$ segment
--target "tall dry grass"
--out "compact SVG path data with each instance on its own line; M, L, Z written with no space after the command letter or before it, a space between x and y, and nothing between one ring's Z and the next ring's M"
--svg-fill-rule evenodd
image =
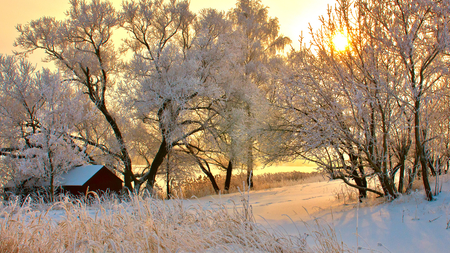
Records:
M89 205L84 201L72 199L67 197L51 205L43 206L41 202L28 199L23 202L19 201L11 201L0 205L0 252L303 252L307 250L305 239L301 236L290 236L277 231L269 231L255 222L248 201L243 200L244 205L240 206L235 205L231 209L219 204L215 204L206 208L196 205L191 201L177 200L165 201L137 196L133 196L127 201L116 199L102 200L98 199Z
M292 172L269 173L253 176L253 180L254 186L251 190L261 190L280 187L293 185L306 182L326 180L322 174L316 172L310 173L294 171ZM209 179L205 176L199 176L201 177L188 179L184 181L180 184L175 186L173 193L177 198L190 198L194 196L199 198L204 196L216 194ZM215 177L216 181L220 188L222 193L231 193L237 192L242 188L243 182L247 181L246 173L241 173L239 174L233 175L231 182L229 192L224 192L223 190L225 179L225 175L219 175Z
M314 231L310 231L310 236L301 234L291 235L273 228L268 229L256 223L249 202L249 196L241 192L242 203L227 206L217 203L210 203L202 207L197 201L177 199L164 200L140 196L131 196L123 199L113 195L100 197L96 196L92 199L76 199L61 195L56 203L48 204L41 198L17 199L0 203L0 252L153 252L315 252L318 248L324 252L342 252L343 243L338 240L332 227L316 227ZM308 177L302 177L295 173L280 175L255 177L255 182L270 182L271 187L278 184L285 185L289 182L294 183L312 179ZM313 238L312 248L306 243ZM234 187L238 189L237 182Z
M309 236L310 235L314 244L312 247L313 251L317 253L331 253L329 252L338 253L348 253L353 251L340 239L339 239L333 225L328 224L321 222L317 219L315 219L313 224L309 225L305 224L308 228L310 232Z

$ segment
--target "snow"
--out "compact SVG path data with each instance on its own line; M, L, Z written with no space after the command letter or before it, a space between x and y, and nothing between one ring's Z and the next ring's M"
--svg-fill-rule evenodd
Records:
M435 201L429 202L425 200L423 191L417 191L409 195L404 195L391 202L383 202L379 199L370 199L360 204L356 201L350 202L336 199L337 193L344 191L346 187L339 181L309 183L249 193L250 204L257 222L270 228L278 229L292 235L310 234L317 228L316 221L323 226L329 225L335 229L338 239L343 241L352 251L365 252L444 252L450 248L450 228L448 228L450 219L450 177L445 177L442 192L437 196ZM199 199L200 204L205 206L216 201L231 206L233 202L239 203L241 197L239 193L219 196L210 196ZM310 237L308 243L314 243Z
M84 184L86 182L100 170L103 166L104 165L88 165L84 166L76 167L70 170L65 174L62 175L62 178L61 185L80 186Z

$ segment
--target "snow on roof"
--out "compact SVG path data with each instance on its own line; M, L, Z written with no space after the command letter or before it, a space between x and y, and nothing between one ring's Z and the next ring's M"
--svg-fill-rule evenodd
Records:
M100 170L103 166L104 165L88 165L84 166L76 167L70 170L66 173L62 175L61 185L81 186L85 183Z

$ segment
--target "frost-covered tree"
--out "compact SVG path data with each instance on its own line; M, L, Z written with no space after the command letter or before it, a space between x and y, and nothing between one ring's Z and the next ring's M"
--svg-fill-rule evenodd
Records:
M8 176L7 180L15 185L19 185L31 179L38 179L43 186L50 186L49 191L53 200L54 187L58 185L58 176L75 166L85 163L87 159L82 147L78 146L70 137L76 123L82 121L86 116L86 112L82 110L83 100L71 82L63 82L58 74L54 74L46 70L38 71L29 63L24 60L9 56L0 56L0 98L1 102L0 113L1 122L0 129L1 134L0 139L1 146L0 151L2 161L8 163L9 171L1 176Z
M55 62L59 69L65 74L67 78L79 84L106 122L115 139L114 143L109 142L107 146L96 143L96 140L88 139L82 140L87 144L101 148L108 155L120 159L121 165L117 168L123 175L126 188L133 190L132 181L136 181L132 171L132 160L123 133L123 126L119 125L118 115L110 109L118 102L112 100L113 97L111 93L117 81L117 75L119 64L118 55L115 51L112 39L113 30L119 26L119 19L114 8L110 2L95 0L88 3L83 0L70 0L71 7L67 14L67 19L60 21L53 18L45 17L32 21L25 25L20 25L16 28L20 34L14 45L21 47L24 54L37 50L44 50L47 55L47 60Z
M316 162L333 176L359 189L362 197L369 191L382 195L397 197L397 190L402 191L405 172L409 174L409 186L420 169L428 201L432 199L428 177L434 152L429 143L440 135L432 130L437 95L444 89L448 73L447 56L449 42L448 17L448 1L353 1L339 1L334 9L330 10L328 16L321 18L322 27L313 33L312 49L304 48L292 54L289 68L294 71L285 81L286 85L284 91L280 92L280 107L288 109L285 125L296 140L285 147L292 154L303 156ZM339 52L333 43L333 37L339 33L347 34L349 45L345 50ZM367 185L371 178L377 179L382 191ZM401 186L395 187L394 178L400 170Z
M397 57L396 59L402 64L406 100L406 104L413 116L414 140L416 163L420 165L423 182L428 201L433 199L428 178L428 172L430 168L431 154L431 148L427 143L434 137L429 135L427 113L432 113L430 105L436 91L443 88L443 82L448 74L448 59L447 55L450 43L449 23L450 1L412 1L386 1L360 4L362 10L369 14L371 18L379 24L380 30L379 42L383 45L388 46Z
M73 0L66 20L60 21L50 18L42 18L17 27L20 34L15 43L23 49L23 54L39 49L44 50L48 56L47 60L54 61L67 78L79 84L97 110L96 116L101 115L104 121L97 117L78 125L78 131L70 137L85 143L86 149L98 160L113 166L124 175L125 187L132 190L133 184L138 190L145 182L151 189L159 168L168 152L175 146L191 146L190 137L203 133L219 122L214 118L223 117L217 109L223 105L222 101L241 96L254 97L258 92L237 92L238 96L230 96L230 83L234 82L236 89L243 81L235 77L235 70L242 72L243 67L240 50L245 47L240 36L234 37L235 41L226 37L232 27L223 14L213 10L205 10L197 17L190 11L188 1L136 1L124 2L120 13L116 13L110 2L94 0L90 2ZM112 31L120 26L129 33L122 48L124 53L131 52L131 60L122 66L112 43ZM271 51L279 46L263 44L274 39L266 35L271 38L252 43L260 61L263 50ZM148 166L144 171L132 171L131 157L145 160ZM271 20L269 25L263 24L264 28L251 29L258 31L278 29L276 20ZM251 132L244 127L231 133ZM210 131L211 138L219 138L215 131ZM126 139L133 136L147 141ZM261 12L263 18L267 16L266 9ZM157 152L151 152L157 142ZM233 65L240 67L234 69L228 68ZM149 144L146 150L144 143Z
M129 81L124 82L123 90L132 90L133 95L128 98L137 118L159 132L160 144L157 152L151 160L148 171L140 177L138 184L146 183L152 189L159 168L170 150L177 146L189 146L191 137L205 131L210 127L213 119L219 115L212 109L212 105L222 98L223 91L217 80L222 74L217 71L223 53L216 43L219 34L221 18L216 11L206 11L198 18L202 20L211 19L205 22L197 21L195 15L189 11L189 5L187 1L142 1L136 2L124 2L121 15L123 26L129 33L130 37L126 42L126 49L130 49L134 56L127 66L127 76L132 77Z
M236 142L243 142L243 145L236 145L246 151L243 158L247 171L247 182L251 188L253 184L251 177L254 165L255 156L254 151L265 119L270 117L267 108L266 92L268 91L268 87L273 78L273 73L271 67L278 55L291 41L288 37L281 35L278 19L269 17L268 12L268 7L262 5L259 0L238 0L235 8L228 13L229 18L232 22L235 33L235 39L238 43L236 60L234 69L235 81L241 87L235 90L229 98L228 106L230 109L232 120L243 124L236 124L233 128L233 133L235 136L230 137Z

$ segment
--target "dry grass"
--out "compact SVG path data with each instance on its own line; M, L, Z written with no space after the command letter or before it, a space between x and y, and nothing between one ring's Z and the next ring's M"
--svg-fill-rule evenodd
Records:
M175 199L169 201L140 196L133 196L123 199L113 195L100 198L94 194L94 198L88 201L61 196L54 204L46 204L41 198L9 201L0 203L0 252L200 252L344 252L345 246L337 237L332 227L317 225L310 230L310 236L298 234L290 235L272 228L269 230L256 223L249 202L249 191L245 194L241 192L241 203L227 206L217 203L210 203L206 206L202 206L195 201ZM287 173L282 175L255 177L255 182L272 182L268 185L295 183L307 180L313 180L311 176L301 177L295 173ZM312 239L312 248L306 243Z
M259 175L254 175L253 180L254 186L252 190L261 190L286 186L294 185L305 182L325 180L321 173L308 173L293 171L295 172L290 172L270 173ZM208 195L214 195L215 193L210 181L207 177L203 176L198 178L186 180L180 185L176 187L176 196L179 197L190 198L194 196L199 198ZM242 174L233 175L228 193L238 192L247 178L245 173L240 173ZM223 189L225 178L222 174L215 177L217 183L221 189ZM225 193L222 190L221 193Z
M351 203L358 201L359 193L357 189L344 184L337 189L333 190L333 194L334 194L336 200L345 202L344 203L344 204Z
M342 201L346 205L354 204L359 202L359 190L346 184L342 183L337 189L333 190L334 197L338 201ZM386 202L389 199L381 198L376 194L372 192L367 191L367 197L364 201L363 206L370 205L375 205ZM380 184L378 183L377 179L369 179L368 182L368 188L375 189L381 192L383 191Z
M127 201L112 198L105 202L99 199L90 205L82 201L66 198L44 208L39 201L28 200L24 202L14 201L3 203L0 207L0 252L304 252L306 248L306 241L300 236L291 236L275 231L270 232L254 222L253 216L247 200L243 201L244 205L228 209L224 206L217 204L208 209L187 203L193 203L180 200L165 201L134 196Z
M308 229L313 242L314 242L314 246L312 248L313 252L322 253L329 253L331 252L336 253L353 252L347 246L347 245L343 243L341 239L339 239L334 228L334 226L323 222L316 218L315 217L312 224L305 223L305 225Z

